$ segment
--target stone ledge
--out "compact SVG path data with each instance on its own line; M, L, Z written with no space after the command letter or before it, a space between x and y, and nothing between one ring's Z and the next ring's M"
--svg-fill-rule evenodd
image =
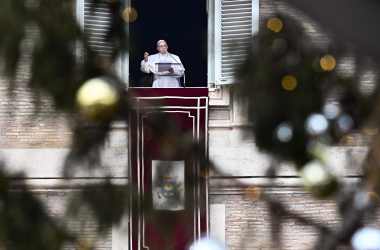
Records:
M63 177L62 173L62 169L65 158L69 152L69 148L48 148L26 149L20 149L0 149L0 161L4 162L6 166L6 171L13 173L24 173L26 179L59 179ZM120 154L116 148L108 147L102 153L102 159L106 161L108 168L97 169L86 171L82 170L75 173L74 177L79 178L100 178L106 176L123 178L127 177L127 154Z
M302 182L300 178L296 177L284 178L279 177L274 179L264 177L236 178L230 177L232 178L209 178L209 195L242 195L246 194L247 188L251 186L264 188L267 192L273 189L277 193L281 192L288 193L304 193L306 192L303 188ZM358 182L362 179L359 175L358 177L348 177L341 179L341 182L345 184L353 184ZM277 190L280 188L282 190Z

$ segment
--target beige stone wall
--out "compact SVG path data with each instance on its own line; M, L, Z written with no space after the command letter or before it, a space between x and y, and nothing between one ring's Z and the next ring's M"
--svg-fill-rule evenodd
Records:
M266 205L263 201L255 200L251 200L244 195L244 190L240 190L232 192L228 189L223 192L219 192L211 197L214 203L224 204L226 212L226 228L225 232L226 236L226 245L230 250L261 249L272 249L279 246L273 246L270 237L270 216ZM332 228L336 227L339 221L336 211L336 207L332 201L324 201L316 200L299 188L289 188L283 187L281 188L271 188L267 191L274 197L281 200L286 204L288 208L300 214L322 222ZM318 232L312 227L303 225L293 220L285 218L282 229L281 237L282 243L282 249L292 249L296 250L303 249L311 249L317 238Z
M263 201L252 201L245 197L242 190L230 182L219 186L215 180L221 180L227 176L235 176L236 180L255 185L267 185L267 180L264 175L265 170L269 162L268 156L260 153L255 146L254 140L249 136L249 125L244 115L245 108L233 94L232 87L226 86L211 90L209 132L209 145L210 157L221 167L222 174L213 174L210 183L210 204L222 204L225 208L224 220L225 224L224 235L228 249L232 250L245 249L270 249L268 211ZM9 100L3 78L0 82L0 149L30 149L39 150L56 159L63 156L61 150L65 150L69 147L71 135L67 118L62 115L55 116L47 102L38 117L32 118L33 110L31 94L23 88L15 90L15 99ZM316 200L302 190L297 174L288 167L284 166L277 181L278 187L274 186L270 190L275 196L285 201L290 208L303 214L322 221L333 227L339 222L335 206L332 201L323 201ZM22 165L30 159L36 159L29 171L29 176L33 177L30 184L40 187L36 194L44 200L52 213L58 216L63 212L60 206L71 190L61 190L56 188L60 182L53 179L59 177L58 163L53 166L40 158L30 158L24 154L13 154L3 151L14 160L20 155L24 155L25 159L19 164ZM115 126L108 145L109 152L105 159L115 161L115 177L120 177L127 181L126 172L123 167L127 162L127 141L124 126ZM308 249L316 239L316 232L309 227L287 220L284 225L283 232L284 249ZM340 152L336 158L343 175L349 178L360 175L357 169L349 169L347 163L351 154L356 154L358 159L362 159L366 149L361 147L335 149ZM97 243L98 249L127 249L112 247L112 242L116 240L117 233L110 233ZM94 225L89 219L89 223L85 229L74 223L71 229L76 230L86 237L95 238ZM266 17L274 12L269 0L260 0L260 19L263 23ZM315 26L308 24L309 32L319 38L322 43L326 41L320 36L320 32ZM82 176L73 180L74 185L84 184ZM22 73L17 81L21 82L27 78L27 73ZM281 9L289 12L289 8L283 5ZM57 155L51 154L51 150L58 150ZM28 151L29 154L38 155L35 151Z
M94 221L90 210L84 210L78 218L69 218L65 217L66 214L65 205L68 200L74 198L78 190L74 189L35 189L34 192L35 196L43 201L49 213L58 220L69 228L70 232L74 233L78 236L78 240L83 244L94 245L96 250L112 250L110 249L124 250L121 248L115 248L118 242L120 237L119 233L120 229L116 226L100 234L97 229L98 224ZM63 249L78 249L80 246L70 244ZM128 241L128 236L124 241L125 245Z
M224 208L219 216L223 216L225 220L221 220L220 224L225 226L224 235L216 237L225 239L227 248L231 250L256 249L272 249L277 246L271 246L269 216L265 202L257 200L252 201L245 194L241 184L260 186L286 204L288 208L300 214L322 222L332 228L337 227L341 221L336 209L335 200L319 200L314 198L302 188L302 183L293 167L288 164L282 164L278 172L278 178L272 184L265 176L265 171L270 163L270 157L257 149L247 121L244 115L245 109L244 104L238 102L238 98L233 94L233 87L224 87L216 91L220 98L224 95L225 104L219 102L217 106L210 106L210 120L209 143L210 158L219 166L220 172L211 174L210 181L210 204ZM348 186L360 180L361 170L357 168L366 156L368 139L359 133L354 133L343 140L341 145L329 149L328 159L338 175ZM283 249L311 249L317 238L318 232L309 226L287 219L283 225L282 235ZM291 15L301 21L305 29L312 37L314 42L323 48L330 41L317 26L301 13L297 12L285 4L280 2L277 6L279 10ZM263 23L274 11L273 1L267 0L260 0L260 22ZM377 215L375 220L371 220L371 226L380 226L380 216ZM230 175L236 177L231 179Z
M29 74L21 74L16 82L18 86L10 93L6 88L8 85L5 78L0 78L0 148L25 148L64 147L68 146L71 140L68 121L63 114L58 114L54 112L49 101L42 102L38 115L35 115L35 111L33 103L33 99L31 93L25 86L25 81Z
M270 238L270 217L266 203L260 200L252 200L244 194L244 189L219 189L211 192L211 204L219 204L225 206L225 233L226 245L229 250L240 250L255 249L266 250L278 248L277 244L274 245ZM322 200L316 199L299 187L268 187L264 189L274 198L283 202L287 208L303 216L321 222L323 225L335 230L339 227L341 220L334 200ZM281 238L281 249L291 250L312 249L318 238L319 232L314 228L295 221L289 217L285 217L282 225ZM375 227L379 227L380 223L380 210L378 210L374 219L368 220L367 225ZM339 249L352 249L348 246L340 246Z

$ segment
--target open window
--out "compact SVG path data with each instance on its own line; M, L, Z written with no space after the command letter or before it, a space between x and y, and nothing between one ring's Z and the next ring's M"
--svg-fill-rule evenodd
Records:
M145 51L151 54L157 53L156 46L156 42L161 39L166 40L169 47L169 52L179 56L185 68L186 87L207 87L207 9L206 11L207 2L203 0L180 1L166 0L155 1L149 0L130 0L131 7L135 9L138 14L138 18L129 24L130 52L129 62L130 84L135 87L150 85L144 82L145 74L140 71L140 63L143 57Z
M160 39L167 40L170 52L180 57L186 69L186 82L188 87L211 86L234 83L234 70L244 59L250 36L258 31L259 17L259 0L201 0L181 1L163 0L159 1L143 0L125 0L125 6L132 8L136 11L137 17L134 21L126 24L130 39L129 52L121 57L116 70L129 86L150 86L144 80L145 75L140 70L140 63L143 57L145 50L151 54L156 53L156 41ZM91 13L91 0L77 0L77 16L85 31L89 36L90 46L102 56L108 56L111 50L110 45L105 39L104 33L110 25L110 12L107 8L106 0L104 5L100 4Z

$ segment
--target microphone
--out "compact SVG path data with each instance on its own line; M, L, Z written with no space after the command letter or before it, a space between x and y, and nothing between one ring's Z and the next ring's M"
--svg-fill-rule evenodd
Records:
M186 74L184 71L183 76L183 86L185 89L186 86L186 82L185 84L186 79L185 81L186 77L185 74Z
M177 60L176 59L171 53L168 53L169 56L173 59L174 59L175 62L181 64L182 68L184 68L183 64ZM185 80L186 82L186 78L185 74L186 74L184 70L183 75L183 86L186 87Z

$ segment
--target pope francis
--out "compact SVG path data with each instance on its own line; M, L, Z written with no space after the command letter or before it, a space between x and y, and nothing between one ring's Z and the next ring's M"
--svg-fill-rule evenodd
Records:
M185 70L183 65L180 59L177 55L172 54L168 52L168 46L165 40L159 40L157 43L157 47L158 53L150 55L146 51L144 54L144 58L141 62L141 71L145 73L153 73L154 76L153 85L152 87L159 88L170 88L181 87L179 79L184 75ZM166 69L164 71L160 65L171 65Z

